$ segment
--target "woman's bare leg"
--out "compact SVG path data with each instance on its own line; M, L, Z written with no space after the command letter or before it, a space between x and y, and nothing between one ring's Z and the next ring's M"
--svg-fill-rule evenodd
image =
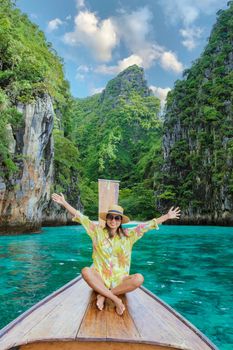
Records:
M84 279L91 288L101 295L110 299L115 303L116 307L116 312L120 315L122 315L125 309L125 307L120 298L119 298L115 295L105 286L103 281L102 281L101 277L98 273L98 272L91 268L87 267L86 267L82 269L82 275Z
M123 278L122 282L117 286L111 289L111 291L115 296L120 295L125 293L130 292L134 290L139 287L144 281L144 279L142 275L138 273L135 273L137 274L127 276Z
M111 289L111 292L115 295L119 295L124 294L128 292L130 292L134 290L142 285L144 281L144 279L142 275L138 273L136 273L136 274L124 277L121 283L117 286ZM105 297L99 294L97 296L97 305L100 310L102 310L104 305Z
M105 296L101 295L102 294L97 294L97 299L96 304L99 310L102 311L104 307L105 299L106 299ZM100 274L93 268L92 268L95 273L96 271L96 277L99 278L100 282L104 283L102 279Z

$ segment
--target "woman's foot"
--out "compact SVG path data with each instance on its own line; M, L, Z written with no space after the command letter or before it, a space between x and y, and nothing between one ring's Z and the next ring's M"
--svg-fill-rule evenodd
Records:
M104 307L105 297L99 294L97 296L97 300L96 304L98 309L101 311L102 311Z
M121 316L125 310L125 307L121 299L120 298L116 298L116 300L114 301L116 308L116 310L117 314Z

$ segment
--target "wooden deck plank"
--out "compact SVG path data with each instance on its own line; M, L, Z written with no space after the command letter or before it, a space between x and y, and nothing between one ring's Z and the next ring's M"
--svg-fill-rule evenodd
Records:
M209 350L212 348L204 341L191 329L187 326L178 318L174 314L170 312L162 305L141 289L138 289L132 293L128 293L128 308L131 315L142 338L150 341L161 342L186 349L195 350Z
M51 312L63 301L65 295L69 295L72 291L68 290L63 294L58 296L47 303L41 306L39 307L41 308L36 309L36 317L35 315L35 311L31 313L25 318L22 321L15 325L11 331L6 333L1 339L0 337L0 350L4 349L7 347L16 345L19 339L22 339L28 331L32 328L39 322L45 318Z
M15 325L4 335L0 339L0 350L5 349L8 347L11 347L19 343L19 340L25 342L30 341L29 335L27 336L33 328L37 326L42 328L43 321L47 319L50 316L48 315L59 314L56 312L61 304L62 306L65 300L70 300L76 291L76 294L80 288L84 286L86 291L90 290L90 289L83 280L78 279L77 283L58 294L46 302L41 304L40 306L30 313L24 317L24 313L19 319L16 319ZM63 319L60 314L58 319L61 323ZM76 331L79 326L79 324L76 324ZM49 334L47 328L43 329ZM89 297L87 295L87 303ZM29 313L27 310L25 314Z
M156 315L156 320L154 320L155 310L150 306L149 308L144 306L143 300L141 300L140 295L138 297L137 293L129 293L128 298L128 308L131 316L134 321L142 339L159 343L163 343L171 345L171 344L176 345L182 346L182 341L172 329L172 328L167 325L161 317L158 317L158 312Z
M68 341L76 340L77 344L81 342L93 340L95 342L106 341L108 345L113 341L118 343L122 341L128 344L132 341L140 343L154 343L155 349L166 348L192 350L206 350L217 349L216 347L207 345L206 341L198 335L198 331L178 314L177 314L148 291L141 289L141 288L124 296L123 301L127 307L122 317L116 314L114 305L111 301L107 300L104 310L99 311L96 306L96 295L89 287L83 279L72 281L60 291L55 292L53 296L49 296L45 301L38 304L38 308L34 307L32 312L21 318L12 326L7 328L7 333L1 332L0 337L0 350L5 350L15 345L26 344L33 341L44 340L56 341L63 340L65 344Z
M76 336L76 339L85 338L106 338L106 312L103 310L101 311L97 309L96 304L96 293L92 292L91 299L86 312Z
M171 345L194 350L193 346L193 342L190 343L190 330L185 327L181 321L177 319L171 314L166 311L163 306L159 304L151 301L149 296L146 296L139 290L135 292L132 301L132 306L129 302L129 308L132 316L135 320L136 325L140 330L141 336L145 339L152 341L163 343L166 343ZM195 349L199 349L198 345L200 342L199 338L195 340L197 340L198 344L195 344ZM139 313L144 315L144 317L139 318ZM201 342L202 346L203 344L202 340ZM203 350L206 348L201 348Z
M71 293L65 297L61 303L55 308L40 322L32 328L25 335L23 339L24 343L34 340L38 340L43 339L43 340L56 339L75 339L78 330L90 301L90 297L92 292L90 288L85 281L81 280L78 284L73 286L71 289Z
M114 304L109 300L105 301L105 306L103 310L99 311L96 306L96 295L93 291L92 299L77 335L77 339L81 339L85 338L89 339L93 338L102 339L140 339L140 335L137 330L133 321L127 309L122 316L117 315ZM126 299L124 296L123 301L126 305Z
M124 314L121 316L118 315L115 310L115 306L110 300L108 303L107 308L108 306L107 315L107 338L128 339L140 340L140 335L133 321L128 309L127 305L128 301L127 300L127 296L123 296L125 297L121 297L123 302L126 307Z

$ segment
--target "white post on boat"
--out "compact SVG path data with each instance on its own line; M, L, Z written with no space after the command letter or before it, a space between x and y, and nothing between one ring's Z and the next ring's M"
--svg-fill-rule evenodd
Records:
M110 205L114 204L118 204L119 190L119 185L120 181L116 180L98 179L99 202L99 213L108 211ZM99 225L104 227L105 223L105 222L99 217Z

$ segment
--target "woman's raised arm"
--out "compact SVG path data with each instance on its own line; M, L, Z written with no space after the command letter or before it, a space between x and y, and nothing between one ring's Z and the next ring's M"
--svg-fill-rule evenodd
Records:
M77 210L74 208L67 202L66 201L63 194L62 193L59 195L55 193L53 193L52 196L52 200L57 203L61 205L68 210L71 215L76 216Z
M160 218L155 218L149 221L144 223L140 223L138 226L131 228L128 229L129 236L132 244L133 244L139 239L148 231L152 230L153 229L159 229L158 224L160 224L168 220L169 219L179 219L180 215L180 211L179 207L172 209L175 207L171 207L167 214L164 215L159 217Z
M91 221L88 217L84 215L79 211L74 208L67 202L66 201L63 194L62 193L59 195L55 193L53 194L52 195L52 200L57 203L63 206L70 214L74 216L72 220L73 221L82 224L86 231L89 236L93 239L96 233L96 227L95 223Z
M156 219L157 223L160 224L170 219L179 219L180 217L180 211L179 207L178 207L174 209L173 208L175 207L171 207L167 214L163 215Z

